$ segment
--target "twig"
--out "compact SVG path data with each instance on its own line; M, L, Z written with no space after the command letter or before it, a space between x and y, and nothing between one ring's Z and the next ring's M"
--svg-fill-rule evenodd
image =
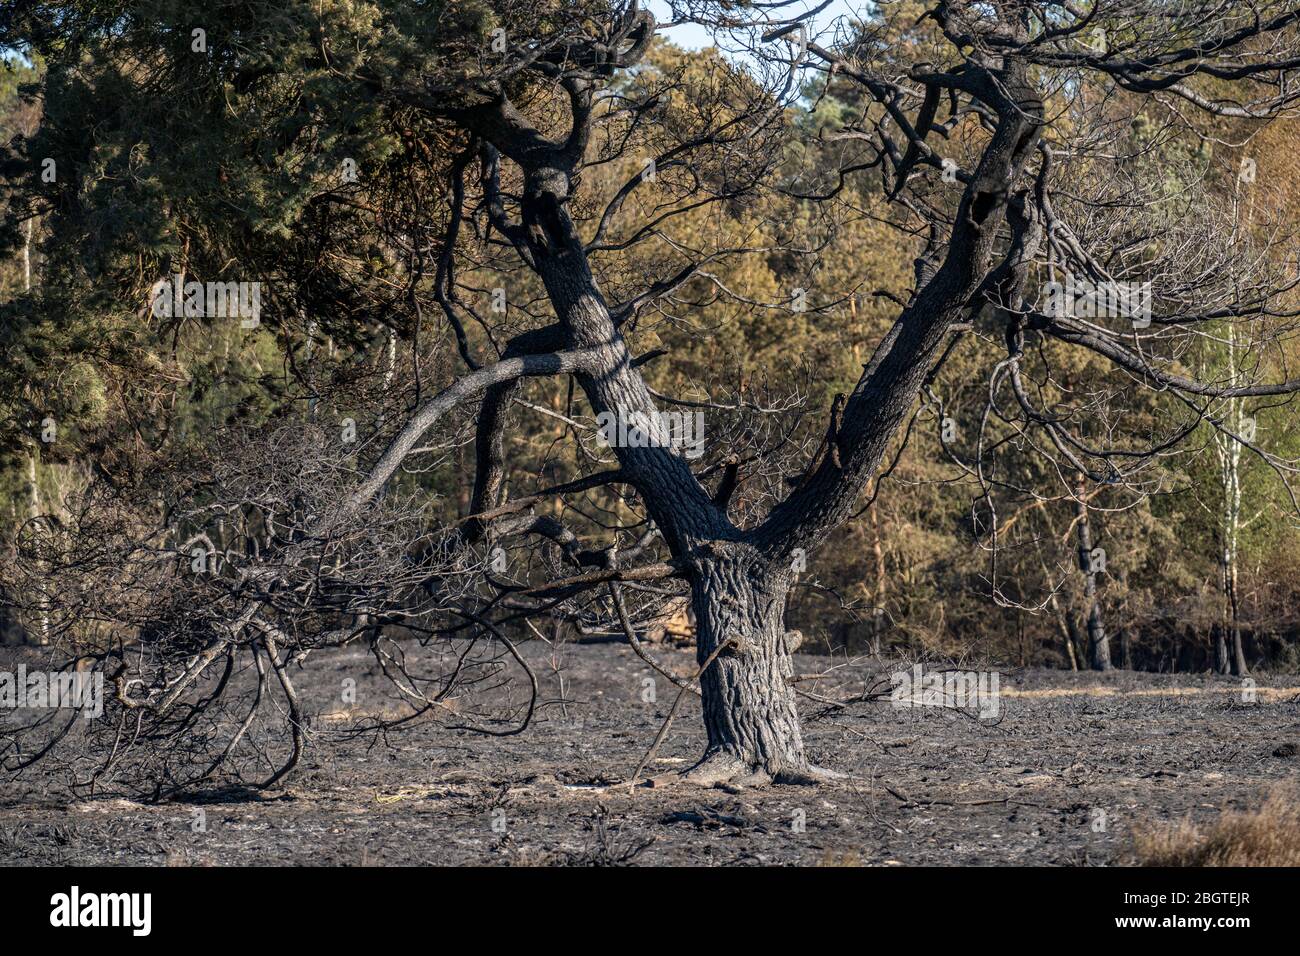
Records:
M626 786L635 786L646 765L652 760L665 737L674 719L675 715L688 687L684 685L679 691L662 726L650 748L637 767ZM693 679L697 681L723 650L729 647L738 646L739 642L735 637L729 637L715 648L709 655Z

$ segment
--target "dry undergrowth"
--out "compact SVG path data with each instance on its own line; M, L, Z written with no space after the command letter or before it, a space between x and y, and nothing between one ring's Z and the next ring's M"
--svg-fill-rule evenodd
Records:
M1226 810L1210 825L1197 825L1186 819L1175 825L1159 827L1134 833L1131 863L1141 866L1300 866L1300 806L1295 790L1275 790L1258 809L1243 811Z

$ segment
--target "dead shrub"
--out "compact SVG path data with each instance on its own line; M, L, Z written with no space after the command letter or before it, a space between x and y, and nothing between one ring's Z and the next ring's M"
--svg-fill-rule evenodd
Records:
M1300 866L1300 805L1293 790L1278 790L1271 793L1258 809L1242 811L1225 810L1211 825L1196 825L1188 818L1175 825L1162 826L1134 833L1130 863L1141 866L1205 867L1210 866Z

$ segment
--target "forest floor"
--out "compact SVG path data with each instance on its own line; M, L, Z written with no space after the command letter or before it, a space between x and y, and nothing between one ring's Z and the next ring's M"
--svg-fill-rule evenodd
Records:
M346 718L318 719L304 763L281 789L152 804L116 799L69 801L38 774L0 785L0 864L149 865L306 864L332 865L725 864L876 865L1098 865L1124 862L1133 831L1187 818L1210 821L1224 808L1253 806L1272 788L1294 779L1300 763L1300 678L1260 676L1253 702L1243 700L1241 681L1204 675L1101 674L1001 669L997 720L937 707L900 708L878 698L841 709L803 700L807 747L817 763L849 776L831 785L709 789L681 785L620 787L647 752L677 693L661 676L649 695L650 670L624 645L568 646L562 651L563 692L540 643L532 648L545 704L524 734L498 738L419 725L378 741L345 738L331 730ZM324 714L347 676L357 679L357 712L383 697L383 683L362 650L346 650L315 659L298 679L302 694ZM890 688L889 675L906 664L799 655L795 671L808 677L798 686L823 698ZM648 773L662 774L688 767L703 749L697 701L688 696ZM694 670L693 653L659 647L654 652L679 674Z

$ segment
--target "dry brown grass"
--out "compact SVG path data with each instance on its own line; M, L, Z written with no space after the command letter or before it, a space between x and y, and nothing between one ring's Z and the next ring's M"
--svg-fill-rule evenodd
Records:
M1277 790L1270 794L1258 809L1243 811L1226 810L1210 825L1195 825L1188 819L1175 825L1134 832L1131 863L1141 866L1203 867L1208 866L1300 866L1300 807L1295 790Z

